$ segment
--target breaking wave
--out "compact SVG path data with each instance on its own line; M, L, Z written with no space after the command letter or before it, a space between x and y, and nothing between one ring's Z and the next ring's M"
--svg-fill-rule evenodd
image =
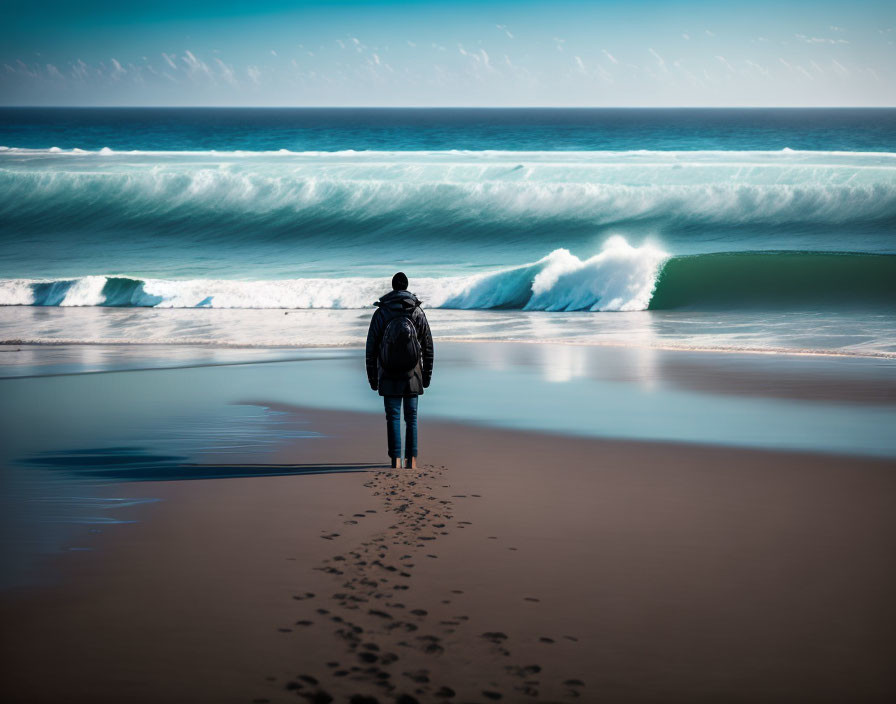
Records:
M619 236L608 239L599 254L583 260L564 249L557 249L535 263L472 275L435 278L414 278L413 289L428 307L466 309L514 309L536 311L624 311L676 309L811 308L853 305L891 309L896 307L896 255L801 252L751 252L672 256L653 245L633 246ZM369 307L384 291L385 280L369 278L315 278L251 281L208 279L174 280L113 276L88 276L51 280L0 279L0 305L153 307L164 308L212 308L357 309Z
M0 149L0 225L9 236L61 231L146 232L213 238L305 237L310 234L371 233L411 230L423 237L440 236L448 226L482 237L499 225L511 228L579 225L592 228L623 223L650 222L677 228L734 228L744 226L878 224L888 226L896 222L896 154L848 152L648 152L214 152L135 152Z

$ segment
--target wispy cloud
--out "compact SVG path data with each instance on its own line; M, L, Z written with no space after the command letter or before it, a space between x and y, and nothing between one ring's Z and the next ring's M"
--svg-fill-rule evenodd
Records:
M217 57L213 60L217 63L221 77L226 82L235 87L239 85L239 83L234 72L233 68Z
M76 62L72 64L71 73L75 79L83 81L88 77L88 66L80 57Z
M745 64L759 73L764 76L768 76L769 73L768 69L753 60L749 59L745 60Z
M812 75L802 66L798 64L794 64L787 61L783 58L779 58L780 63L785 66L789 70L802 76L810 80L814 80Z
M192 78L196 78L202 76L212 78L212 72L206 63L197 57L189 50L185 50L185 54L181 57L181 61L185 64L189 73Z
M118 60L114 58L111 58L112 69L110 73L110 77L114 80L118 80L122 76L126 74L127 72L122 66Z
M725 57L720 55L716 55L715 58L720 62L727 68L730 73L735 73L735 69Z
M798 33L793 36L801 42L812 44L849 44L849 41L841 38L831 38L811 36L806 36L808 35Z
M835 59L832 59L832 65L836 73L841 77L848 77L850 74L849 70L843 65Z
M281 26L270 18L264 31L254 27L238 45L210 26L204 34L199 25L144 36L139 43L113 43L100 32L79 39L85 48L69 49L70 41L51 44L36 38L19 52L9 47L0 58L0 103L71 101L86 104L286 104L454 104L503 105L534 101L543 104L647 105L656 101L668 104L884 104L896 94L896 64L887 60L896 32L885 13L874 25L831 15L825 23L796 12L780 12L772 21L741 22L739 12L685 13L670 16L671 22L638 23L634 7L610 14L584 5L574 13L544 5L536 12L521 2L512 14L473 22L393 21L384 16L350 26L338 21L339 13L320 25ZM878 0L854 0L855 16ZM464 3L451 10L464 20Z
M656 61L658 66L663 73L668 73L668 68L664 59L659 53L652 48L649 48L648 50L650 54L654 57Z

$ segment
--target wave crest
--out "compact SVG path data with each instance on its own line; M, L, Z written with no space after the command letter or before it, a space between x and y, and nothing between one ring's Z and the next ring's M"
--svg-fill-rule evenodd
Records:
M330 230L339 225L381 227L383 217L419 231L438 230L444 223L486 226L572 223L592 227L629 222L650 221L677 227L801 224L891 223L896 221L896 154L781 152L408 152L248 153L173 152L89 153L10 149L0 153L0 222L8 232L42 232L79 225L116 231L144 228L157 232L224 234L267 231L297 233L320 227Z
M572 310L643 310L648 305L659 268L668 255L652 245L633 247L621 237L612 237L605 243L601 253L583 261L565 249L559 249L533 264L469 276L414 279L414 290L430 307L472 309L502 308L551 311ZM368 308L384 291L384 280L359 278L327 279L319 278L261 281L139 279L119 276L86 276L80 278L49 281L14 279L0 281L0 305L71 306L130 306L182 308Z
M581 260L566 249L557 249L537 262L474 275L436 278L414 278L412 287L429 307L464 309L513 309L533 311L625 311L681 309L827 307L857 304L888 309L896 308L896 255L801 252L761 252L721 253L672 257L654 245L633 246L620 236L608 238L598 254ZM384 291L386 279L362 278L325 279L317 278L260 281L143 279L119 276L88 276L71 279L47 280L0 279L0 305L69 306L126 306L172 308L222 308L367 309Z

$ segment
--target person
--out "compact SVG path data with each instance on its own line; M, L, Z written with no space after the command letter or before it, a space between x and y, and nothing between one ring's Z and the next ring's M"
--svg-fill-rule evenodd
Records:
M433 369L434 349L430 328L420 300L408 290L408 277L402 272L397 272L392 279L392 290L374 303L377 308L371 319L366 344L366 369L370 387L383 397L387 424L387 445L392 468L400 468L402 454L400 414L403 406L406 428L405 451L405 468L416 468L418 451L417 440L417 416L418 398L430 384Z

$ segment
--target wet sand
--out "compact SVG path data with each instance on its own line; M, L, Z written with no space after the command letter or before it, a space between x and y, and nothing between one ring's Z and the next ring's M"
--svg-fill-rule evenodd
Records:
M127 484L126 495L164 500L130 509L139 522L81 536L79 544L95 550L64 554L48 562L45 585L2 595L2 700L16 702L477 702L500 701L671 702L884 702L896 697L896 605L896 461L584 438L472 427L427 420L425 398L421 404L422 469ZM382 458L385 442L380 416L299 409L299 422L325 437L296 440L270 460L275 463L364 465Z

